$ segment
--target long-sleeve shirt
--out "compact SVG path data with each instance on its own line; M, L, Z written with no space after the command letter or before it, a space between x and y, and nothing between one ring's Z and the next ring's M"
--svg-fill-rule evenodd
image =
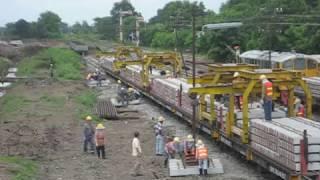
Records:
M84 136L86 139L90 139L93 138L95 131L91 123L87 123L87 121L84 125L84 129L83 132Z
M154 126L156 136L159 135L163 135L163 131L162 133L163 129L163 125L159 122Z
M135 137L134 139L133 137L132 146L132 156L136 156L135 157L142 153L142 152L139 139Z

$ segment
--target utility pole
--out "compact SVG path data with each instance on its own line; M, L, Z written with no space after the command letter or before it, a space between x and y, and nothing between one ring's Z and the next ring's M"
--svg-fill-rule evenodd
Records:
M124 11L120 10L119 12L120 24L119 30L120 34L120 42L123 43L123 17L127 15L131 15L134 13L130 10L131 11Z
M196 65L195 54L196 49L195 45L196 37L195 20L195 13L193 10L192 15L192 79L193 79L192 83L192 87L195 88L195 81ZM192 131L194 139L195 141L196 137L196 130L197 126L196 113L197 101L196 96L193 97L192 108Z
M139 47L140 41L140 23L143 22L144 22L144 18L141 16L139 17L138 15L136 18L136 46Z

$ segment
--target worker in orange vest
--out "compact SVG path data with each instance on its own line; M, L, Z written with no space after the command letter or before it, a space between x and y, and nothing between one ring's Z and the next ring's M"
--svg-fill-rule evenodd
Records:
M296 112L296 116L299 117L304 117L305 115L305 109L304 102L302 101L298 98L296 98L294 103L296 107L295 106Z
M196 151L196 159L198 160L199 166L199 175L206 175L204 176L208 175L207 168L208 170L208 149L201 140L198 140L196 146L197 146Z
M262 94L263 104L265 116L265 120L270 121L272 120L272 111L273 107L272 102L273 90L273 86L272 82L269 81L265 75L261 75L260 78L260 79L262 82Z

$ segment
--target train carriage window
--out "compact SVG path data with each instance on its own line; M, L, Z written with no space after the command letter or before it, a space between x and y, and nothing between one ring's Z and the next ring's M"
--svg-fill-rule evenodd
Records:
M305 68L305 59L303 58L297 58L297 60L296 58L294 62L296 63L294 64L295 70L304 70Z
M293 61L291 60L286 60L288 61L284 61L282 66L284 70L285 69L293 69Z
M317 65L317 62L311 59L308 59L308 69L316 69Z

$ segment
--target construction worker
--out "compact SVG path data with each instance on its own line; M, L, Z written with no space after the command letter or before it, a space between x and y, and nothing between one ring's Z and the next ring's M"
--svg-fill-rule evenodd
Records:
M265 116L265 120L270 121L272 120L272 110L273 106L272 102L273 90L273 86L272 82L269 81L265 75L261 75L260 78L260 79L262 82L262 97L264 110Z
M139 137L139 132L135 132L134 135L134 137L132 141L132 156L136 158L136 161L134 166L132 170L131 171L131 175L134 176L138 176L142 175L141 171L141 167L140 158L142 153Z
M201 139L197 141L196 156L197 161L198 159L199 169L199 175L206 175L204 176L208 175L207 168L208 170L208 149L204 144Z
M173 138L168 138L168 141L165 146L165 157L164 166L167 167L169 159L173 159L175 158L175 154L178 153L179 150L177 149L178 145L179 147L180 141L179 137L175 137L172 139Z
M119 93L118 91L118 95L120 99L122 105L128 106L129 102L129 98L127 89L125 87L121 87Z
M83 151L86 153L88 150L88 144L90 147L90 153L94 153L94 144L93 139L95 132L94 128L91 122L92 121L92 117L91 116L87 116L85 119L83 134L84 134L84 142Z
M163 155L164 145L164 139L163 124L165 119L161 116L160 116L157 123L154 127L156 138L156 148L155 146L156 155L161 156Z
M196 154L195 153L195 144L193 136L190 133L187 137L187 138L184 142L184 152L185 156L192 155Z
M105 155L105 146L106 142L105 133L105 128L103 124L101 123L99 123L96 128L95 139L96 149L98 157L99 158L105 159L106 158Z
M295 98L294 104L295 108L295 113L297 117L304 117L305 111L304 105L301 100L300 98L296 97Z
M243 103L242 98L242 94L240 93L236 93L235 96L236 102L236 106L241 112L242 108L242 101ZM243 80L240 76L239 72L235 72L233 76L234 78L232 82L234 84L239 83L237 82L242 82Z

